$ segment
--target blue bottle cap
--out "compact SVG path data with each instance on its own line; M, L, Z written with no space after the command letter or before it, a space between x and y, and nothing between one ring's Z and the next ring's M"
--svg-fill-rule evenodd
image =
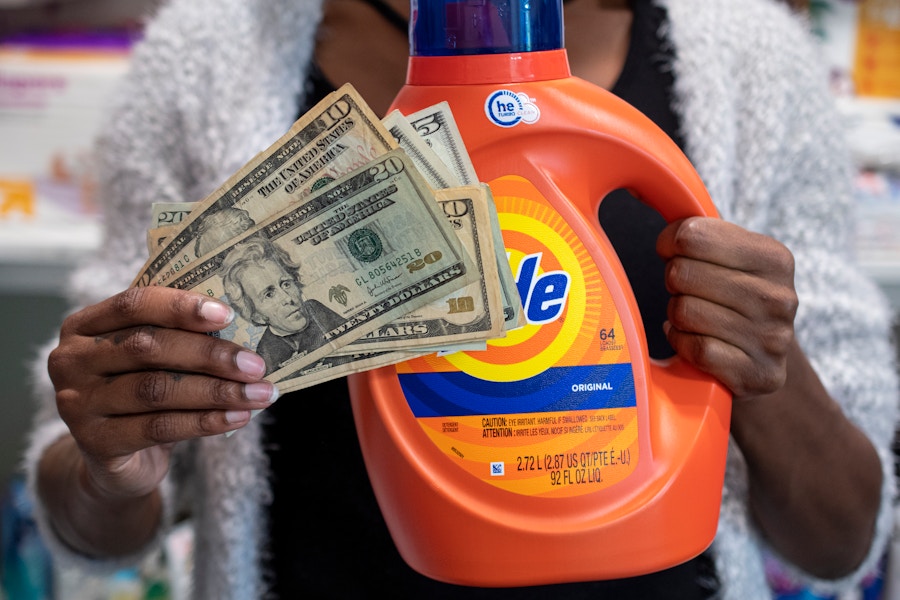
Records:
M412 56L443 56L512 53L553 50L563 48L562 0L411 0L410 52Z

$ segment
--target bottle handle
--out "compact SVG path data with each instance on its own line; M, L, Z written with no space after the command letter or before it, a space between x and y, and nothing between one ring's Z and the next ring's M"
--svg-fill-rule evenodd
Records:
M529 143L515 149L556 191L571 201L588 223L609 244L597 217L600 204L610 192L625 188L641 201L657 211L668 222L694 216L719 218L719 214L703 182L691 163L678 146L654 123L629 105L619 106L618 98L614 98L613 110L619 116L596 126L599 131L580 131L577 141L571 139L543 140L549 147L565 147L574 143L579 147L577 152L567 152L563 159L565 165L548 163L546 154ZM730 396L730 392L717 379L700 371L676 355L671 359L649 361L651 380L669 379L654 376L660 370L680 378L688 377L711 384L710 394ZM628 292L633 303L633 293L629 286ZM592 173L591 177L585 178L583 173ZM615 165L607 169L602 165Z

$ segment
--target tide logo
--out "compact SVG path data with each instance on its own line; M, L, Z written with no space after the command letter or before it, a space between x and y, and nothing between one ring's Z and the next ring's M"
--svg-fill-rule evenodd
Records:
M522 303L528 324L537 325L553 322L561 316L564 308L571 284L571 277L566 271L555 271L538 274L542 253L538 252L527 256L520 261L515 278L517 290ZM508 251L507 260L511 256Z
M460 352L440 358L445 364L432 363L429 368L437 370L458 370L481 380L495 382L524 381L554 368L596 364L598 335L601 327L613 327L617 320L617 313L593 259L572 229L529 182L521 177L509 176L490 182L510 263L527 322L524 327L508 332L506 337L488 341L488 350L479 352Z
M489 181L510 265L527 323L502 338L489 340L484 351L462 351L444 355L430 354L395 366L403 393L416 418L473 415L517 414L607 407L613 391L596 389L587 394L573 392L573 386L595 381L613 381L617 402L634 401L629 345L623 338L614 349L600 343L609 330L622 331L622 321L599 265L606 267L598 240L584 241L528 180L512 175Z

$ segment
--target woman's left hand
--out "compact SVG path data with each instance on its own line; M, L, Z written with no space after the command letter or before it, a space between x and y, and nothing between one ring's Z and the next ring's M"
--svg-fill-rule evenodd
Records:
M734 224L716 218L692 217L671 223L662 231L657 242L657 252L666 262L665 282L672 297L668 306L666 332L669 342L676 353L699 369L715 377L731 390L736 400L776 392L786 381L788 353L794 339L793 323L798 303L793 283L794 267L793 255L784 245L770 237L746 230Z

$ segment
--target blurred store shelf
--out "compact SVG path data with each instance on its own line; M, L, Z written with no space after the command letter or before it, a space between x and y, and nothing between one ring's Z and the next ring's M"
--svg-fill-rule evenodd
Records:
M119 27L125 25L138 28L159 6L162 0L0 0L0 36L28 32L62 29L69 30L89 27L96 28Z
M74 224L0 224L0 294L25 294L58 295L63 292L67 278L72 269L98 246L100 237L100 223L85 221Z

